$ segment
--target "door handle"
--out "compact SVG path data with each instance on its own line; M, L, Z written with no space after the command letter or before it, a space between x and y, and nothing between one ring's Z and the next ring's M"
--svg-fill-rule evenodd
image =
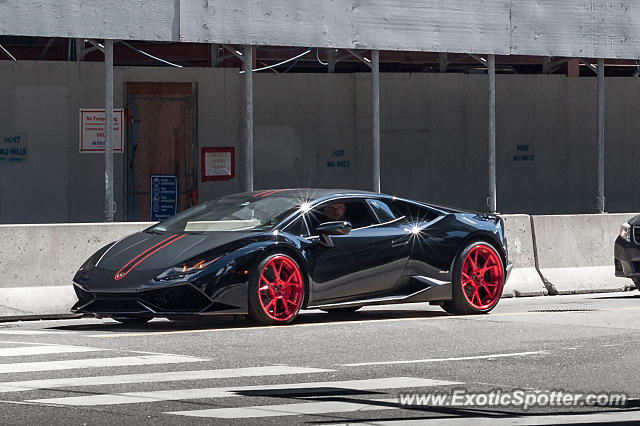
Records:
M391 246L393 248L404 246L408 244L409 242L409 238L400 238L402 239L394 240L392 241Z

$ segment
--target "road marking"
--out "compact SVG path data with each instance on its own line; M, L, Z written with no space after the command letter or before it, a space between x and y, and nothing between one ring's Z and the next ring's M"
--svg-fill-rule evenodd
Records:
M334 401L322 401L302 403L261 406L256 406L233 408L211 409L169 412L164 413L183 416L213 418L234 419L306 415L349 412L371 410L386 410L399 408L397 398L391 398L389 399L375 399L358 402Z
M191 362L210 361L207 359L197 358L188 356L170 355L151 355L147 356L122 357L104 358L95 358L72 360L41 362L16 363L0 364L0 373L15 373L45 371L51 371L90 368L101 368L123 366L162 364Z
M284 375L305 374L336 371L327 369L296 367L281 365L272 366L238 368L234 369L202 370L166 372L142 374L133 374L106 376L80 377L7 382L0 382L0 393L26 391L67 387L107 385L135 383L149 383L194 380L201 380L244 377L254 377Z
M356 363L342 364L341 365L346 367L363 366L382 365L405 364L437 362L457 361L464 360L491 359L524 356L535 355L548 354L548 351L534 351L530 352L509 353L485 355L460 357L446 358L435 358L429 359L409 360L387 361Z
M33 330L20 330L4 329L0 328L0 334L15 335L33 335L56 334L65 334L60 332L55 331Z
M544 315L573 314L577 313L584 314L595 314L609 311L640 310L640 307L625 307L621 308L600 309L597 311L581 311L577 312L573 311L555 312L515 312L493 313L486 315L442 315L434 311L425 311L425 313L433 312L438 316L428 317L418 317L375 319L365 319L354 321L333 321L309 323L307 324L302 323L287 325L288 328L326 326L345 325L353 325L372 324L384 322L419 321L439 320L472 319L477 320L490 319L496 317L522 315ZM132 333L120 333L98 334L87 335L84 337L101 338L140 337L161 335L184 334L207 333L215 332L238 331L263 330L273 328L280 328L283 326L278 325L274 326L257 326L222 328L216 328L189 330L159 331Z
M85 347L57 345L39 345L41 346L20 347L0 348L0 357L26 356L33 355L57 354L62 353L75 353L88 352L103 351L104 349Z
M366 390L442 386L461 384L457 382L453 382L409 377L392 377L387 378L329 382L317 382L236 387L210 388L121 393L44 399L28 400L36 403L57 405L86 406L127 404L196 399L223 398L242 396L248 393L258 393L262 396L305 393L313 392L314 394L331 393L342 390Z

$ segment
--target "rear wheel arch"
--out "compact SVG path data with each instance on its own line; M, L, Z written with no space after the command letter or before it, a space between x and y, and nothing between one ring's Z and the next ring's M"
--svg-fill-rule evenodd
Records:
M504 268L506 269L507 263L507 257L502 246L502 242L497 237L490 233L485 231L475 231L462 239L454 256L451 262L451 271L453 271L453 267L456 260L464 249L474 242L485 242L491 244L497 251L500 256Z

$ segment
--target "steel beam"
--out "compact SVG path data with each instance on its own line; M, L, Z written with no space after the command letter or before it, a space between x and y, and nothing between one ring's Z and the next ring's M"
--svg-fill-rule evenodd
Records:
M114 219L114 198L113 175L113 40L105 40L104 50L105 58L105 152L105 222L112 222Z
M597 209L598 213L605 213L605 189L604 182L605 178L604 151L605 134L604 131L604 118L605 109L604 104L605 100L604 73L604 59L601 58L597 60L597 119L598 141L598 186Z
M246 45L242 56L244 65L244 93L244 105L245 109L244 126L244 143L245 159L244 163L245 187L245 191L253 191L254 187L253 174L253 98L253 74L252 70L253 62L253 49L251 45Z
M372 86L372 120L373 124L372 151L373 187L373 191L380 193L381 189L380 166L380 124L379 101L380 96L379 79L379 51L373 50L371 52Z

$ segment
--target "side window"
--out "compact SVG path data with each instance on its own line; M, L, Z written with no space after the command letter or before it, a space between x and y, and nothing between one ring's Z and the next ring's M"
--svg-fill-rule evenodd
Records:
M381 200L373 199L367 199L367 201L377 217L380 223L383 223L395 220L399 216L393 212L392 208L385 202Z
M400 201L393 201L392 205L395 210L402 215L406 216L407 220L416 221L429 221L433 220L439 216L436 212L424 207L413 204Z
M351 223L353 229L360 228L379 223L362 199L338 199L323 203L308 212L306 216L309 222L310 230L312 235L316 235L315 228L320 224L325 222L345 220Z
M303 217L301 216L295 220L282 230L291 234L303 237L307 237L309 234L307 226Z

